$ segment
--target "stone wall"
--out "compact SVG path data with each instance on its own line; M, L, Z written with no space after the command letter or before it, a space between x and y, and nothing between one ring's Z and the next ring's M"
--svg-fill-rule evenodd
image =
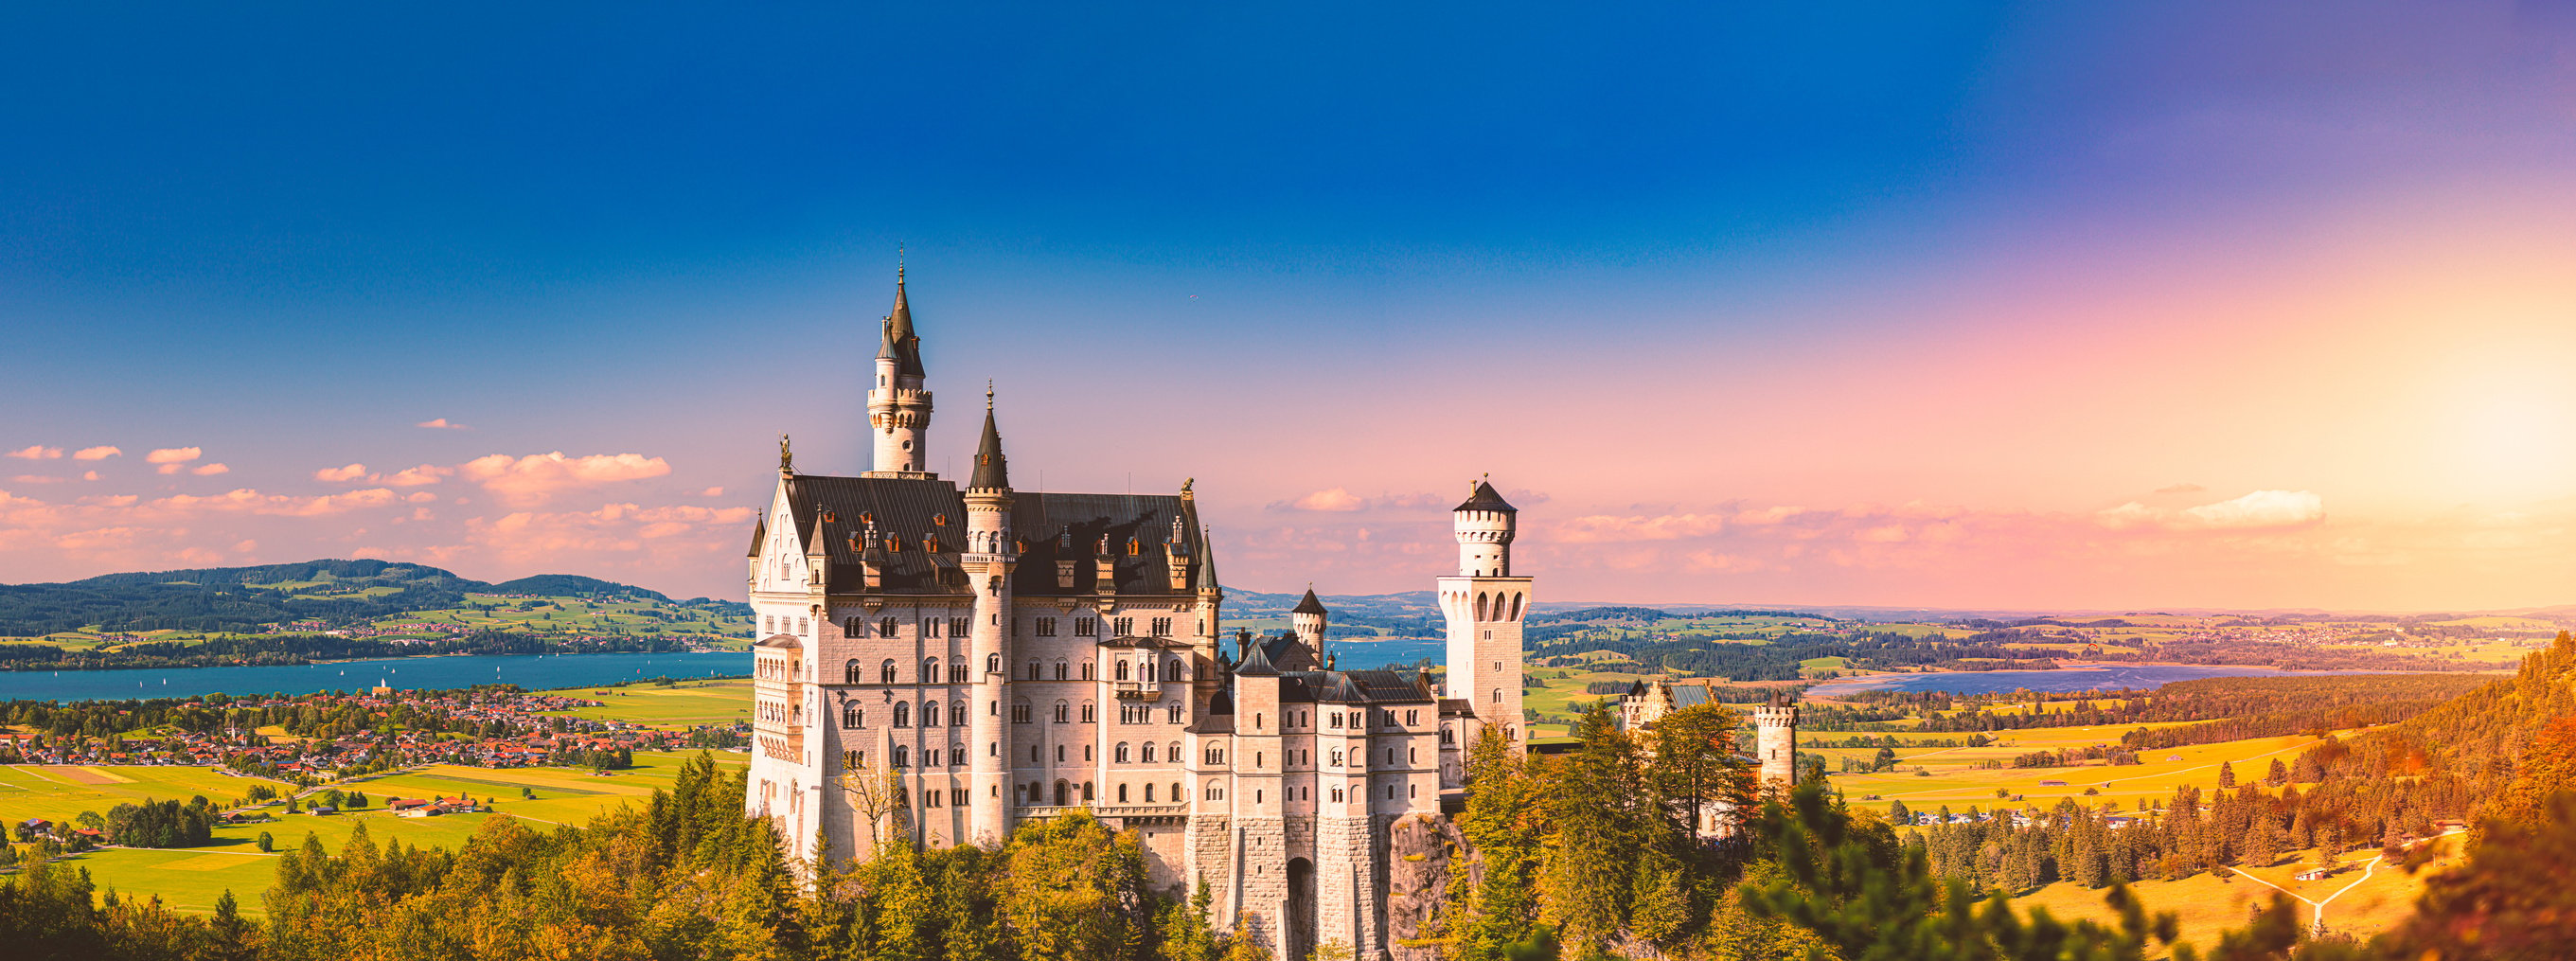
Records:
M1440 922L1452 868L1466 850L1466 843L1453 822L1444 816L1411 814L1392 819L1378 834L1384 847L1385 885L1385 939L1391 961L1439 961L1439 946L1419 943L1435 930Z

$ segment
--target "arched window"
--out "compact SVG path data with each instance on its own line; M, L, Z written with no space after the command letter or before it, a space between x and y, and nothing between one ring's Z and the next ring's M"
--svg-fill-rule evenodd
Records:
M1183 790L1181 782L1173 782L1170 786L1170 799L1174 802L1179 802L1183 800Z
M1122 783L1117 786L1117 799L1119 803L1126 803L1129 799L1129 792L1128 785Z
M1155 801L1155 785L1148 783L1143 786L1143 800L1147 803L1151 803Z
M1488 620L1488 595L1481 592L1477 595L1475 613L1475 620L1480 621Z
M843 622L844 637L855 638L864 638L867 634L866 623L863 618L851 617Z
M1054 680L1070 680L1070 666L1068 662L1059 658L1054 665Z
M892 766L896 768L904 768L909 766L909 747L902 745L897 745L893 748L892 759ZM903 706L899 704L898 710Z
M1175 658L1166 662L1163 680L1168 681L1179 681L1183 679L1182 673L1183 669L1180 660Z
M1031 723L1032 717L1032 706L1024 699L1014 701L1012 719L1014 723L1023 724Z
M1116 663L1115 670L1115 679L1121 681L1125 681L1130 679L1130 671L1129 664L1126 660L1122 659Z
M896 682L896 664L893 659L889 658L882 661L880 673L881 683L892 684Z
M1085 781L1082 787L1082 800L1089 802L1095 800L1094 782Z
M1027 663L1027 680L1036 681L1041 679L1042 664L1038 661L1033 659Z
M1149 741L1141 746L1141 762L1150 764L1155 762L1157 758L1157 745Z
M987 674L1002 674L1002 656L996 653L988 655L985 670Z
M1130 755L1130 746L1125 742L1120 742L1114 748L1114 760L1118 763L1127 763L1131 760Z
M1167 719L1168 723L1180 723L1182 719L1181 715L1182 709L1180 705L1176 703L1168 707L1167 711L1168 715Z
M1071 719L1070 705L1068 701L1060 699L1054 703L1054 723L1069 723Z
M922 727L935 727L941 724L940 702L933 700L925 703L922 710Z
M921 672L921 683L938 683L941 679L939 669L939 660L935 658L928 658L923 661Z
M1491 703L1500 704L1503 700L1503 691L1499 687L1492 690L1490 697Z
M1223 790L1220 780L1212 779L1205 783L1205 800L1221 800L1223 796Z
M910 726L910 702L896 702L893 711L893 726L897 728L905 728Z
M842 727L847 728L859 728L864 726L864 715L862 707L854 702L844 704L842 715Z
M1183 756L1181 743L1176 741L1170 743L1166 756L1174 763L1180 762ZM1174 794L1175 799L1179 799L1179 792L1176 786Z
M1522 605L1525 595L1521 593L1514 593L1512 600L1512 605L1511 609L1510 620L1517 620L1520 616Z
M965 726L969 723L967 717L968 704L963 700L952 702L950 706L950 726Z
M1081 679L1086 680L1091 680L1095 679L1095 674L1094 663L1090 660L1086 660L1081 663Z
M845 683L852 684L864 683L864 676L859 661L854 658L847 661L845 668Z

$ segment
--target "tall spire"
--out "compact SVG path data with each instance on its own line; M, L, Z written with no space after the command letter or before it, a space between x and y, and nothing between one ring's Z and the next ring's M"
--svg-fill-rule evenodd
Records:
M890 312L884 321L879 358L894 358L899 362L897 373L903 376L924 376L925 372L919 349L919 339L908 304L903 265L899 259L897 292Z
M974 489L1005 489L1009 487L1006 465L993 408L993 392L988 381L987 400L987 414L968 487Z

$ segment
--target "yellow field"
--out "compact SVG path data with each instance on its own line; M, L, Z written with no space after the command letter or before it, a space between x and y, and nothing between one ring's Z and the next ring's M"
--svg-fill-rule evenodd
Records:
M1905 801L1910 808L1996 804L1998 789L2043 808L2066 796L2091 805L2116 800L2123 809L2135 809L2139 800L2167 798L2181 784L2196 784L2206 791L2216 790L2219 763L2232 761L2239 783L2260 780L2274 757L2287 761L2320 739L2296 736L2256 739L2140 752L2140 765L1977 769L1979 761L2001 761L2042 750L2060 751L2098 743L2116 743L2123 732L2153 725L2108 725L1998 732L1999 744L1983 748L1899 748L1897 770L1885 774L1836 774L1840 756L1868 760L1876 749L1800 749L1826 756L1829 783L1855 801L1865 797ZM2041 786L2044 780L2065 781L2064 786ZM1838 738L1845 735L1823 734L1812 736Z
M2413 875L2389 865L2372 865L2376 851L2356 851L2344 856L2351 868L2322 881L2296 881L2295 874L2315 863L2315 851L2293 852L2269 867L2234 870L2228 878L2207 872L2177 881L2144 881L2131 887L2151 912L2174 911L2179 917L2182 940L2207 950L2222 930L2244 927L2255 907L2268 905L2276 886L2301 899L2291 902L2304 928L2317 918L2315 902L2325 902L2324 919L2329 931L2366 937L2386 930L2408 915L2427 878L2457 860L2455 839L2439 839L2447 854ZM2057 883L2015 899L2016 906L2044 908L2056 916L2116 923L2116 916L2102 900L2106 890L2086 889L2070 883Z

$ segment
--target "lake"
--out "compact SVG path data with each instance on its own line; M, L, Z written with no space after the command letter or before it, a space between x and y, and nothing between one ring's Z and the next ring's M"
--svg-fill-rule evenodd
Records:
M238 666L134 670L0 672L0 700L80 700L185 697L211 693L300 695L326 690L360 690L383 683L398 689L452 689L487 683L512 683L533 691L666 676L748 675L753 667L750 653L723 653L479 655L382 659L293 666ZM1327 646L1343 669L1374 669L1386 665L1408 666L1423 657L1443 658L1444 644L1436 640L1353 641L1334 639Z
M0 672L0 700L83 700L178 697L215 693L242 695L276 693L298 695L327 690L359 690L383 683L399 689L452 689L491 683L512 683L531 690L573 687L664 676L749 675L753 657L747 652L711 653L635 653L447 656L385 659L291 666L238 666L133 670Z
M2091 665L2053 670L2007 670L1983 672L1941 672L1883 675L1824 683L1807 690L1817 696L1845 695L1868 690L1978 694L2008 692L2018 689L2045 692L2128 689L2152 690L2170 682L2213 677L2279 676L2316 676L2394 672L2357 670L2298 671L2256 666L2200 665Z

